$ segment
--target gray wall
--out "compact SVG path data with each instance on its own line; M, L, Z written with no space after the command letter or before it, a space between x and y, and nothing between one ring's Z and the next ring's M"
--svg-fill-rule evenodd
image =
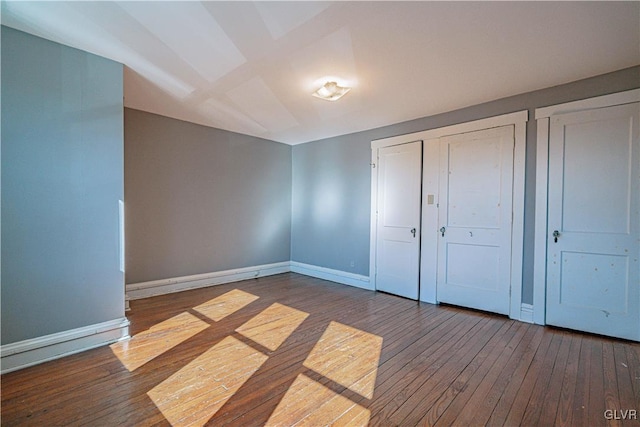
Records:
M370 168L370 144L371 140L441 127L527 109L530 119L527 128L525 218L525 238L523 282L523 303L533 303L533 262L535 191L536 126L534 112L535 108L632 89L640 87L640 67L634 67L604 75L534 92L519 95L434 116L419 119L381 128L293 146L292 221L292 260L359 274L369 275ZM325 202L336 196L340 201L339 208L330 209ZM350 267L349 260L355 260L355 268Z
M132 283L204 273L290 260L291 210L291 146L190 123L132 109L125 109L125 182L126 236L126 283Z
M2 26L2 111L1 183L2 211L1 319L2 323L2 345L124 317L124 279L119 267L119 200L123 200L123 140L122 65L108 60Z
M370 162L371 154L369 132L362 133L294 146L292 158L293 181L292 188L292 238L291 243L292 261L305 263L368 276L369 269L370 193L371 189L370 174Z

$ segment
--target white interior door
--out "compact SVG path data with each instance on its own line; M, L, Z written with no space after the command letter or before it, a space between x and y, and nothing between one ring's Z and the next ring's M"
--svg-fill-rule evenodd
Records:
M419 272L421 193L422 141L420 141L378 149L378 184L377 207L376 260L376 289L412 299L418 299L419 287Z
M512 125L496 128L472 132L441 138L440 147L440 196L438 217L441 226L438 237L437 300L442 302L509 315L510 303L513 172L514 144L514 129Z
M640 215L640 173L639 134L640 104L636 103L554 116L550 118L549 168L546 323L574 329L636 340L640 339L639 295Z

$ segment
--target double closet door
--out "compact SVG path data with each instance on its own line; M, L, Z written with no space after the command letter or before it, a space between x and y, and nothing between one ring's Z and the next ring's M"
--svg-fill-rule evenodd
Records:
M514 153L514 126L510 125L446 136L427 143L437 145L438 158L425 158L424 163L438 168L438 194L424 194L421 184L423 171L423 141L419 141L379 148L375 157L377 190L375 194L376 204L374 214L376 223L374 260L376 289L413 299L419 299L421 278L420 263L421 249L424 244L437 245L437 260L433 260L437 271L434 287L437 301L509 315L510 307ZM437 207L438 224L434 229L425 229L421 222L423 206Z

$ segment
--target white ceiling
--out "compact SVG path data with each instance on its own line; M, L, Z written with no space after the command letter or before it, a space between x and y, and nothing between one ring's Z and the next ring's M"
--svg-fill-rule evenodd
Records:
M2 1L2 24L125 63L125 106L289 144L295 144L387 125L585 78L640 64L640 2L219 2L122 2ZM334 76L340 83L354 86L352 91L335 103L310 96L325 76Z

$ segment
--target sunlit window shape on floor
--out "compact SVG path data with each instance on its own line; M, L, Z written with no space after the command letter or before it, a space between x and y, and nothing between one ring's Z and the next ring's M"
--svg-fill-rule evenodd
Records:
M113 344L110 347L114 354L129 371L133 371L178 345L209 327L210 325L191 314L185 312L161 322L146 330L135 335L131 339Z
M329 325L304 362L304 366L363 396L368 399L372 399L375 386L376 375L382 347L383 338L379 336L333 321Z
M274 303L257 315L235 330L237 332L270 350L275 351L310 314L278 303Z
M260 367L269 357L233 337L227 337L152 389L147 394L170 424L174 426L192 425L199 426L204 425L236 392Z
M367 426L370 416L370 411L333 391L303 374L299 374L267 421L266 426L323 426L334 425Z
M195 307L194 310L214 321L219 321L243 308L255 300L259 299L259 297L255 295L236 289L235 289Z

